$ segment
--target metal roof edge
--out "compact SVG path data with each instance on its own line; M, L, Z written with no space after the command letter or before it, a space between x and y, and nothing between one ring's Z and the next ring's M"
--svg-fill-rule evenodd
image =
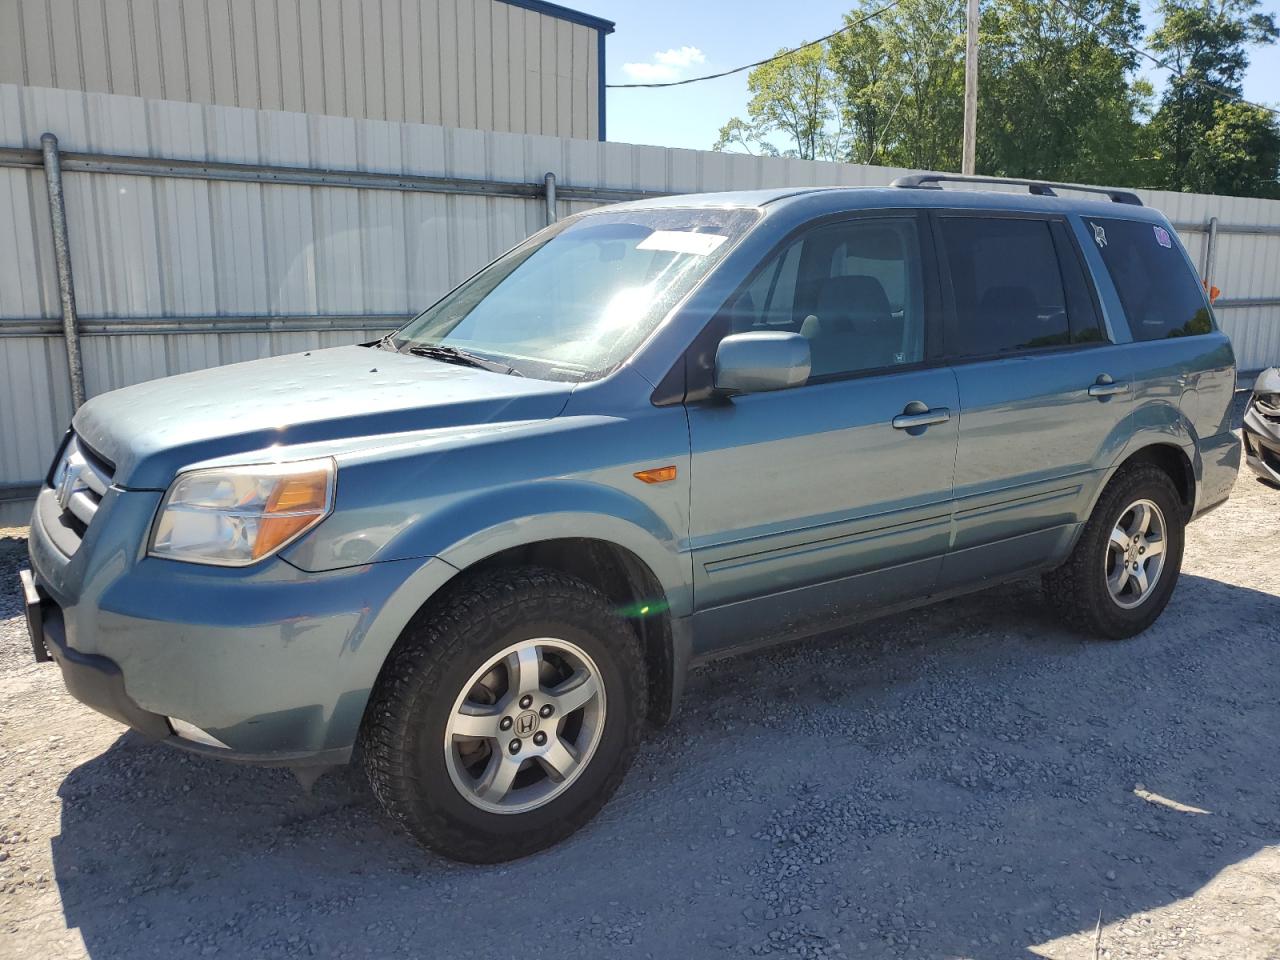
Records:
M500 0L511 5L598 30L604 35L614 32L616 24L612 21L543 0Z

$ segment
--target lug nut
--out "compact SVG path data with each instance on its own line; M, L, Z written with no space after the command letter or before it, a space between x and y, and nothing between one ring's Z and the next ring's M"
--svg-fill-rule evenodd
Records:
M548 718L554 713L554 707L550 704L545 704L540 709L539 714L543 719Z
M520 739L512 739L508 746L509 752L514 755L519 753L522 745Z
M533 741L536 746L542 746L546 743L547 739L545 732L540 731L533 736Z
M522 709L527 709L531 706L533 699L531 695L527 694L520 699L519 704Z
M501 719L499 726L501 731L508 731L513 725L512 717L506 716Z
M1145 553L1145 547L1139 547L1138 553L1140 554L1140 555Z

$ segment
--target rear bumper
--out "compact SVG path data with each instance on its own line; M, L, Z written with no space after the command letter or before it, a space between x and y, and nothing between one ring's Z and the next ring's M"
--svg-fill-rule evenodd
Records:
M1199 460L1199 479L1193 518L1201 516L1226 501L1230 496L1238 475L1241 457L1241 442L1234 432L1226 431L1213 437L1204 438L1199 441L1195 452Z

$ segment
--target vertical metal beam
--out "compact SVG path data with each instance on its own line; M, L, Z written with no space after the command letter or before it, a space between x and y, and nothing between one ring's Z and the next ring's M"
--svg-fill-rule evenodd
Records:
M556 192L556 178L554 173L548 171L544 177L544 184L546 215L547 226L557 222L558 218Z
M598 123L598 141L606 141L606 111L607 97L606 74L606 31L600 28L597 32L597 58L598 62L597 81L598 95L597 99Z
M963 175L974 175L976 164L976 121L978 97L978 45L979 19L979 0L968 0L967 9L964 110L963 128L962 171Z
M57 136L47 131L41 138L43 161L52 227L55 260L72 398L73 412L85 402L84 376L80 350L79 336L66 217L62 175Z
M1218 218L1215 216L1210 218L1206 243L1204 273L1203 278L1206 285L1212 288L1215 271L1219 225Z

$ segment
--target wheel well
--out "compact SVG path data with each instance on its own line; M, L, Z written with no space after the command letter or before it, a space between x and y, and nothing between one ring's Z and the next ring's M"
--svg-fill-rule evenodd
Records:
M648 673L648 718L661 725L669 720L672 708L671 691L675 682L670 613L665 591L649 567L632 552L611 542L588 538L562 538L536 542L510 548L478 562L462 573L506 567L535 566L557 570L579 578L595 587L609 599L617 612L632 625L640 639Z
M1195 495L1195 478L1193 466L1186 454L1179 448L1170 444L1153 444L1140 449L1125 460L1122 467L1134 464L1144 463L1153 465L1163 470L1171 479L1178 491L1188 519L1194 509Z

